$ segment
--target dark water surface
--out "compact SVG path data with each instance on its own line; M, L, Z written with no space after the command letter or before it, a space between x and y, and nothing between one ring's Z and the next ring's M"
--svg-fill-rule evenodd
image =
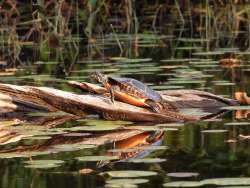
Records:
M73 120L60 124L53 128L31 125L25 123L10 127L10 129L22 130L25 137L14 142L0 146L4 150L8 150L7 154L0 154L1 174L0 187L18 188L37 187L35 188L70 187L151 187L205 186L209 187L220 186L235 186L250 185L250 160L249 143L250 121L247 115L250 108L246 107L243 111L234 110L210 121L203 121L195 123L179 124L165 124L149 125L142 123L124 122L120 121L114 122L99 120L95 117L89 117L89 119ZM80 92L79 90L72 88L66 83L68 80L89 81L88 75L96 69L110 75L135 78L145 83L155 90L184 89L196 89L211 92L218 95L233 98L234 92L239 91L249 92L250 76L250 65L248 61L249 57L247 53L243 55L239 54L237 49L216 49L211 53L203 53L198 45L190 47L180 39L180 46L176 47L175 52L170 52L165 47L154 47L144 44L139 50L136 58L116 58L118 49L114 47L107 51L107 58L95 58L78 61L69 75L63 76L63 72L56 62L39 62L34 66L17 71L14 76L1 76L1 82L22 85L31 85L53 87L69 91ZM123 135L123 131L133 131L137 130L142 131L128 137L124 142L114 143L104 139L106 144L95 146L90 143L81 143L83 138L96 137L97 141L103 136L112 134ZM221 66L218 61L224 53L231 50L245 60L240 66ZM25 148L34 146L32 151L24 149L25 152L16 152L12 153L11 149L19 147ZM185 113L191 114L204 113L196 109L186 109ZM30 114L32 118L41 116L41 114ZM53 160L51 161L36 161L38 160ZM2 122L3 126L9 122ZM133 57L129 53L127 57ZM153 140L146 140L153 137Z

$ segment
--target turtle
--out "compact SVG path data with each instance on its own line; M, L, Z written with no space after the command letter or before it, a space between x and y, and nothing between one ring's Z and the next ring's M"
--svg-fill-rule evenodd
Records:
M114 103L114 99L116 99L129 104L136 106L149 108L154 112L158 113L162 113L165 111L173 111L177 112L178 111L176 107L170 102L164 100L160 94L147 86L143 83L135 79L131 78L117 78L105 75L100 72L95 72L91 74L91 78L92 78L99 82L103 84L104 86L110 93L112 103Z

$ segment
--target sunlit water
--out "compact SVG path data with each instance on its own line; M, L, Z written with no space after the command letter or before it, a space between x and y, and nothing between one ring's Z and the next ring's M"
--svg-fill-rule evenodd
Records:
M1 172L0 187L13 187L25 188L29 187L44 188L58 187L62 188L71 187L137 187L149 187L180 186L179 181L190 181L182 184L183 186L234 185L250 185L250 180L242 177L250 177L249 148L249 128L250 122L247 118L247 109L241 119L236 117L236 111L229 112L222 117L209 121L185 124L166 124L148 125L143 123L123 122L116 122L99 120L94 116L87 119L68 121L53 128L22 124L11 128L21 131L26 137L16 142L1 146L2 150L9 150L8 154L0 154ZM226 49L218 49L216 53L194 53L198 48L179 48L173 55L165 49L148 46L139 50L137 58L98 58L83 60L76 63L70 75L63 78L62 74L54 72L56 64L52 63L39 62L36 66L30 67L29 71L18 70L14 76L1 76L1 82L22 85L31 85L52 87L80 93L78 89L73 88L66 83L68 80L91 81L88 77L89 73L98 70L110 75L135 78L145 83L155 90L184 89L196 89L211 92L218 95L233 98L234 91L242 91L249 92L250 76L250 67L247 61L238 67L220 66L218 60ZM92 144L101 137L114 133L121 136L127 130L132 131L137 130L141 131L138 137L131 135L132 139L127 138L126 143L116 143L103 139L103 144L96 146ZM22 145L27 151L12 154L10 149L18 147ZM146 145L144 140L150 136L156 136L155 140ZM210 178L244 178L242 179L212 179ZM247 59L248 55L242 55L242 59ZM30 114L34 118L40 114ZM90 138L95 138L91 141L86 142ZM35 146L32 151L27 149Z

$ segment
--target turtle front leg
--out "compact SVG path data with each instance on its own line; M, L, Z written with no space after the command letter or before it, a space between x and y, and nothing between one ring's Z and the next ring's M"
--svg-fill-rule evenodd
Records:
M119 86L111 86L109 90L111 102L114 104L115 98L115 92L120 90Z

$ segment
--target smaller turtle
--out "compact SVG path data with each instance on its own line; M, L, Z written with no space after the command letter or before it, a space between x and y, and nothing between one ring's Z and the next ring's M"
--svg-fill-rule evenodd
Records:
M141 82L135 79L129 78L116 78L108 76L105 75L99 72L94 72L96 73L91 74L91 77L104 85L104 87L110 92L111 98L111 100L114 104L114 99L117 99L123 102L131 104L135 106L143 107L147 107L158 113L162 113L167 110L170 111L178 111L176 107L172 104L169 102L164 101L160 94L150 88Z

